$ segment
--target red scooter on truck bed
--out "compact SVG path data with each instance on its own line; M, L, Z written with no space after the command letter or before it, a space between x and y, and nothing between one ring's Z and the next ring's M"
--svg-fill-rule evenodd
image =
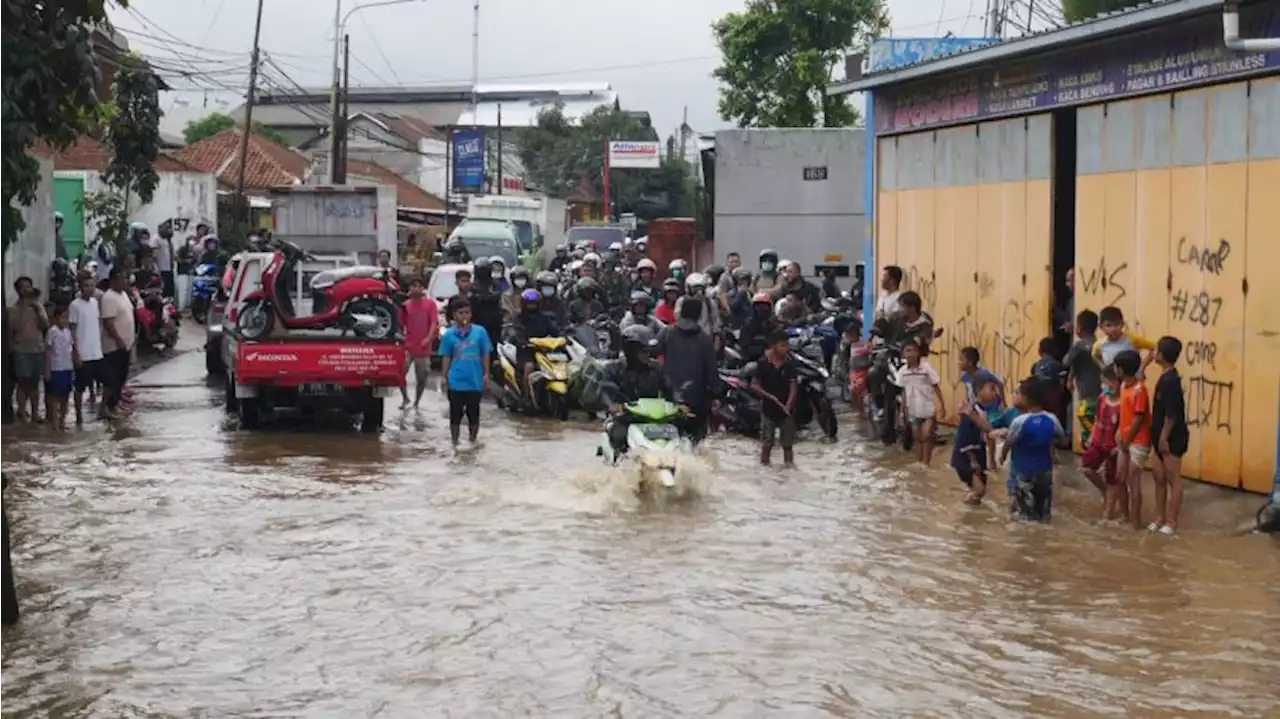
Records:
M298 246L288 241L276 240L274 258L262 272L261 287L245 297L237 321L237 328L245 340L255 341L270 336L277 321L290 330L318 330L334 328L353 331L358 336L370 339L386 339L399 333L399 310L392 297L400 290L398 284L387 269L367 265L322 271L309 282L312 293L312 315L297 316L289 290L298 263L312 258Z

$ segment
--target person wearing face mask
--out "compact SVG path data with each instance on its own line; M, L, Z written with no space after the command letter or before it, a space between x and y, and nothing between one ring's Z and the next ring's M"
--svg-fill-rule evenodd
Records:
M522 373L521 387L527 398L532 396L532 388L529 382L535 367L535 351L529 342L535 338L552 337L559 334L558 324L542 308L542 296L537 290L527 289L522 292L520 298L520 311L511 323L508 335L509 341L515 346L517 355L517 367Z
M556 275L549 271L543 271L538 274L535 279L536 288L542 297L542 311L552 317L556 322L557 326L565 326L567 319L564 300L559 294L559 281Z
M569 264L570 260L569 249L567 245L562 244L555 247L555 255L548 265L548 269L552 272L558 273L564 269Z
M650 295L652 303L656 305L662 298L662 290L656 283L656 264L651 260L644 258L639 260L636 266L637 279L632 287L632 291L643 291Z
M732 271L732 285L727 297L728 308L730 320L734 327L741 328L750 317L752 312L752 294L753 273L747 268L739 267Z
M685 260L677 258L669 263L668 268L668 279L675 279L682 287L688 274L688 265Z
M662 330L663 324L651 315L652 298L650 294L642 290L634 290L630 297L630 308L624 316L619 325L620 330L632 326L640 326L648 328L655 336Z
M753 292L772 290L778 283L778 253L771 249L763 249L759 255L759 271L754 280L752 288Z
M526 289L530 289L531 274L528 268L521 266L512 269L510 275L510 288L502 294L504 316L508 321L520 312L520 294Z

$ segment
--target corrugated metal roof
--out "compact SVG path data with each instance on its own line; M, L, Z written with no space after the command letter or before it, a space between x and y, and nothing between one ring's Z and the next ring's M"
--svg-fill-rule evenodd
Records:
M1025 55L1057 49L1066 46L1145 28L1189 16L1197 15L1222 8L1224 0L1155 0L1129 8L1099 15L1059 28L1009 39L999 43L978 48L964 49L923 62L869 75L859 80L837 83L827 88L827 95L840 95L869 90L927 76L971 68L982 64L1009 60Z

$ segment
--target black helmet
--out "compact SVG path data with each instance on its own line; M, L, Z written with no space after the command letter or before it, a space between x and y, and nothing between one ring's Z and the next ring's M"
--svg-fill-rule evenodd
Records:
M564 244L556 245L555 252L558 255L567 255L569 251L568 245Z
M753 273L748 269L744 267L739 267L732 271L731 276L735 283L745 281L749 281L753 279Z
M647 327L643 325L634 324L624 328L621 332L621 337L624 350L629 350L648 349L652 347L657 343L651 330Z
M529 285L532 279L532 274L529 268L522 265L518 265L509 271L509 278L514 286L516 284L516 280L521 279L525 280L525 286Z
M594 278L588 277L583 277L576 282L575 287L576 291L580 296L586 293L590 293L598 296L600 290L600 286Z
M635 290L630 295L630 306L633 306L638 303L644 303L647 309L651 306L653 298L649 293L642 290Z
M725 271L724 266L711 264L703 273L708 276L709 284L714 285L718 284Z
M460 238L452 238L445 243L443 249L446 258L453 262L465 262L467 257L467 252L464 244Z
M602 259L601 260L602 264L607 266L612 265L616 265L618 261L618 258L616 253L612 251L607 251L601 255Z
M492 261L486 257L481 257L473 261L473 279L478 283L486 283L492 281Z
M536 284L543 285L555 286L558 284L559 280L556 274L548 270L545 270L538 273L536 277Z
M679 292L682 291L683 286L680 280L673 278L667 278L663 283L663 289L664 293L668 291L675 291Z

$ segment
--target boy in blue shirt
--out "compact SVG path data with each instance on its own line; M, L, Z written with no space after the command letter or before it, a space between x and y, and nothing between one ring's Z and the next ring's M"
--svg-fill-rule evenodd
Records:
M469 441L473 444L477 441L481 400L489 382L487 370L492 344L487 332L483 327L472 324L472 310L468 301L463 298L453 306L454 325L448 328L441 340L439 352L442 357L441 389L446 392L449 400L450 431L453 448L458 446L462 419L465 414L468 422Z
M1019 391L1025 412L1011 421L1001 458L1012 455L1010 476L1013 487L1013 505L1021 518L1030 521L1046 522L1050 520L1053 488L1053 454L1056 443L1066 435L1058 418L1045 410L1048 388L1043 380L1032 378L1022 382Z

